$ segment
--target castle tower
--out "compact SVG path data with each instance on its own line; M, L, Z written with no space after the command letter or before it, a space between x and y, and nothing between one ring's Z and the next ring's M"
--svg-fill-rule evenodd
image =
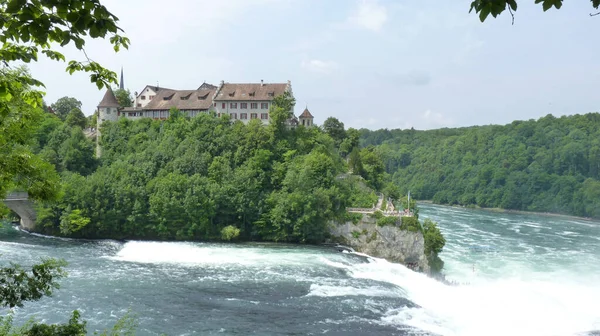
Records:
M97 141L96 156L100 157L101 153L101 149L99 145L99 140L101 135L100 131L102 123L105 121L116 121L118 118L118 112L120 106L111 88L108 88L103 98L97 107L97 135L96 139Z
M310 127L314 126L314 122L313 121L314 117L312 115L309 111L307 107L306 107L304 111L299 117L299 124L306 127Z

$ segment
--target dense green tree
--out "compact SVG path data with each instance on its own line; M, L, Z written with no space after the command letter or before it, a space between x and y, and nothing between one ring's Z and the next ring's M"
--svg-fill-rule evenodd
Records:
M122 89L118 89L114 91L115 96L121 108L127 107L131 107L133 104L133 98L131 92L128 90Z
M127 47L130 40L118 34L117 18L96 0L54 1L34 1L12 0L0 2L0 26L2 30L0 60L5 66L0 71L0 199L11 189L16 188L27 190L31 198L41 200L55 199L59 196L57 174L47 162L31 152L32 136L38 123L43 120L43 93L37 89L44 84L32 78L24 69L10 68L14 63L37 61L39 54L58 61L66 61L65 56L51 48L70 45L83 52L87 38L108 38L116 52L121 46ZM35 300L49 292L59 268L46 262L32 267L32 276L22 272L16 266L2 269L2 302L9 306L17 305L26 300ZM71 73L78 71L89 72L91 81L101 88L111 83L116 83L116 74L86 57L85 61L70 60L66 69ZM55 334L52 327L48 328L36 324L31 328L18 333L28 335L44 335ZM66 335L81 335L83 330L59 330ZM62 118L69 112L70 108L63 111Z
M78 108L75 108L70 111L65 120L65 121L69 126L76 127L83 129L85 128L87 124L87 120L85 116L82 111Z
M589 187L598 181L600 125L600 113L555 118L550 115L537 120L519 121L503 126L485 126L424 131L396 130L361 131L361 143L377 145L376 150L382 160L386 171L404 195L410 190L415 198L432 200L437 203L471 205L533 211L553 212L597 218L598 213L594 208L600 208L600 200L594 201Z
M346 137L346 132L343 123L336 118L332 117L328 117L324 122L322 126L325 131L335 142L336 146L339 146Z
M66 120L68 116L73 110L77 110L81 111L82 103L75 98L64 96L66 97L59 98L56 102L51 105L51 107L56 116L58 116L62 121Z

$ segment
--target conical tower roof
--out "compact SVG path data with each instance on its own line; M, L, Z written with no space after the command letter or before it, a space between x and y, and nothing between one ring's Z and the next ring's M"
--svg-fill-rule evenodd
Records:
M305 108L304 112L300 115L300 118L314 118L310 112L309 112L308 108Z
M99 103L98 108L115 107L120 107L120 105L113 92L111 88L108 88L101 102Z

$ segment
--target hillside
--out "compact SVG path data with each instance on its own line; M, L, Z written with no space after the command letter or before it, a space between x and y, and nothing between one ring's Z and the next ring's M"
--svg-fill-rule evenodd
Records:
M92 144L77 127L72 130L49 115L37 137L37 150L54 163L62 178L64 196L60 202L44 204L39 207L37 229L43 233L81 238L188 240L256 240L315 243L323 240L327 234L327 221L346 216L345 208L373 202L373 192L360 187L355 180L336 178L348 170L345 161L337 154L333 140L317 127L288 129L284 123L288 116L283 108L271 109L272 123L265 127L258 119L246 124L208 114L187 118L174 109L167 121L145 119L133 121L124 118L102 124L102 156L100 160L93 159Z
M363 147L373 146L384 162L385 169L402 193L410 192L416 198L442 204L472 205L529 211L550 212L589 217L600 218L600 113L591 113L558 118L548 115L538 120L518 121L502 126L495 125L423 131L412 130L360 130L361 135L360 142Z

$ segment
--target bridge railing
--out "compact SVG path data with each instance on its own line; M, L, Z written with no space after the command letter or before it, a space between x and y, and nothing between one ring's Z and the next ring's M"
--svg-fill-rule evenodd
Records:
M6 195L5 201L18 200L25 200L29 198L27 192L13 192Z

